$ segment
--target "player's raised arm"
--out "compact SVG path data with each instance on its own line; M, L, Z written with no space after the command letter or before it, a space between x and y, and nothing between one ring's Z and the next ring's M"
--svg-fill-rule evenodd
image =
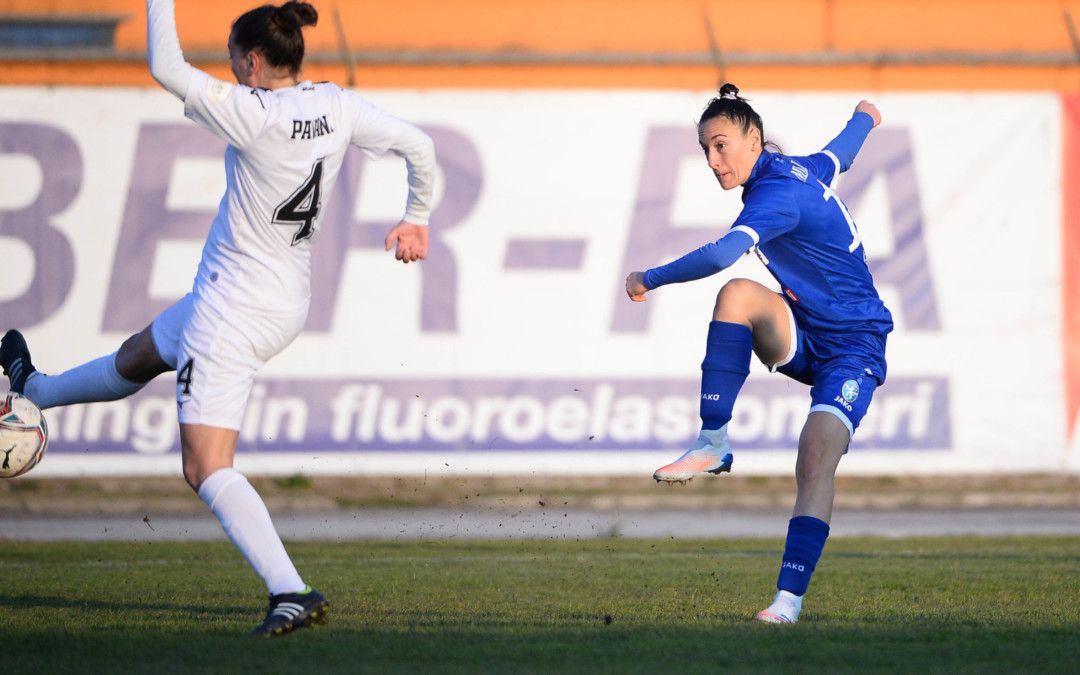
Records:
M861 112L870 115L873 121L873 126L876 127L881 123L882 118L878 110L874 104L866 100L862 100L856 107L855 112L860 113Z
M186 97L193 67L185 61L178 39L175 18L175 9L173 0L147 0L147 38L148 60L151 75L166 89L182 100Z
M846 171L853 163L864 142L871 130L880 124L882 118L875 105L863 99L857 106L852 117L840 134L827 144L823 151L832 156L837 163L838 173Z

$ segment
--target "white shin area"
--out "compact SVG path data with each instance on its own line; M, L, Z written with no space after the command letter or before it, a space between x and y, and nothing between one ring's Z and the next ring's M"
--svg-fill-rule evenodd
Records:
M42 409L73 404L117 400L132 395L141 389L146 384L132 382L121 376L116 369L116 352L71 369L57 375L31 374L24 388L24 394Z
M198 491L199 496L219 520L226 534L264 581L271 595L304 591L305 585L288 555L274 526L263 500L243 475L232 468L224 468L215 472L205 479Z

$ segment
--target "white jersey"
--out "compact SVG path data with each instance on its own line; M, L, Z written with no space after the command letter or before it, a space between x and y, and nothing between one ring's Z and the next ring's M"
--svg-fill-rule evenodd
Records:
M430 138L417 128L386 113L356 94L329 83L302 82L293 87L269 91L220 81L184 62L176 34L172 0L148 0L148 35L151 71L155 78L184 101L186 116L228 142L225 158L227 188L205 244L194 286L194 293L217 304L290 312L308 305L310 298L310 252L349 144L358 146L373 159L389 150L403 157L408 167L409 195L403 219L418 225L428 225L433 188L434 150Z

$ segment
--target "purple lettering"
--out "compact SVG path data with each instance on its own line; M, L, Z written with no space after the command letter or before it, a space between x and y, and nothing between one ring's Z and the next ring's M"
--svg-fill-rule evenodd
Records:
M35 256L33 279L24 293L18 298L0 302L0 313L6 326L28 327L41 323L60 307L73 285L75 259L71 244L64 234L52 226L51 219L73 203L82 185L83 165L81 154L74 139L57 127L31 123L0 123L0 153L28 155L38 162L42 176L41 190L32 203L23 208L0 212L0 236L22 239L33 251Z
M509 239L503 268L523 270L555 269L576 270L582 267L585 253L586 241L578 239Z
M674 227L671 215L679 164L686 157L702 157L695 135L685 127L654 127L649 131L622 269L624 274L635 269L644 270L662 263L667 257L688 252L721 236L727 224L715 223L704 223L699 227ZM616 300L614 307L611 328L614 333L643 332L647 329L651 303L629 303L620 280L614 280Z
M421 330L427 332L454 332L457 328L457 263L444 239L446 233L461 223L475 207L482 182L482 170L479 155L471 141L457 131L443 127L423 127L435 142L437 159L446 183L442 200L432 214L428 257L418 268L422 276ZM351 248L383 248L385 236L397 222L355 220L353 208L366 157L354 147L347 154L340 173L338 187L327 205L326 217L312 255L312 285L313 299L305 330L327 332L330 327L346 252Z
M145 327L161 312L178 299L157 299L149 297L149 286L155 253L161 241L171 239L205 239L216 210L196 210L178 211L166 209L166 198L174 164L180 159L189 157L222 158L226 147L225 142L191 124L143 124L138 137L127 200L124 210L102 326L104 331L135 332ZM197 270L193 269L189 272L193 280Z
M413 380L344 377L331 379L260 378L251 394L239 451L361 452L371 450L459 451L509 452L555 450L622 453L628 451L687 446L700 430L695 379L612 379L432 378ZM131 398L111 403L51 409L50 453L83 453L90 442L97 452L157 452L177 450L174 383L162 377ZM942 377L895 377L875 392L872 409L856 432L852 447L862 450L938 451L952 447L949 381ZM728 427L732 445L740 452L796 448L809 406L808 389L783 378L749 378Z

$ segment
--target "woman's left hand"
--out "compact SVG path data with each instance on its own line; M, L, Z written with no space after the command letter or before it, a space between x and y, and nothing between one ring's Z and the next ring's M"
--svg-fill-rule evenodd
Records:
M385 241L385 250L389 251L396 244L395 258L405 263L414 262L418 260L426 259L428 248L428 227L414 224L403 220L390 231Z
M874 127L878 126L882 120L881 116L875 105L866 100L862 100L856 107L855 112L863 112L871 116Z

